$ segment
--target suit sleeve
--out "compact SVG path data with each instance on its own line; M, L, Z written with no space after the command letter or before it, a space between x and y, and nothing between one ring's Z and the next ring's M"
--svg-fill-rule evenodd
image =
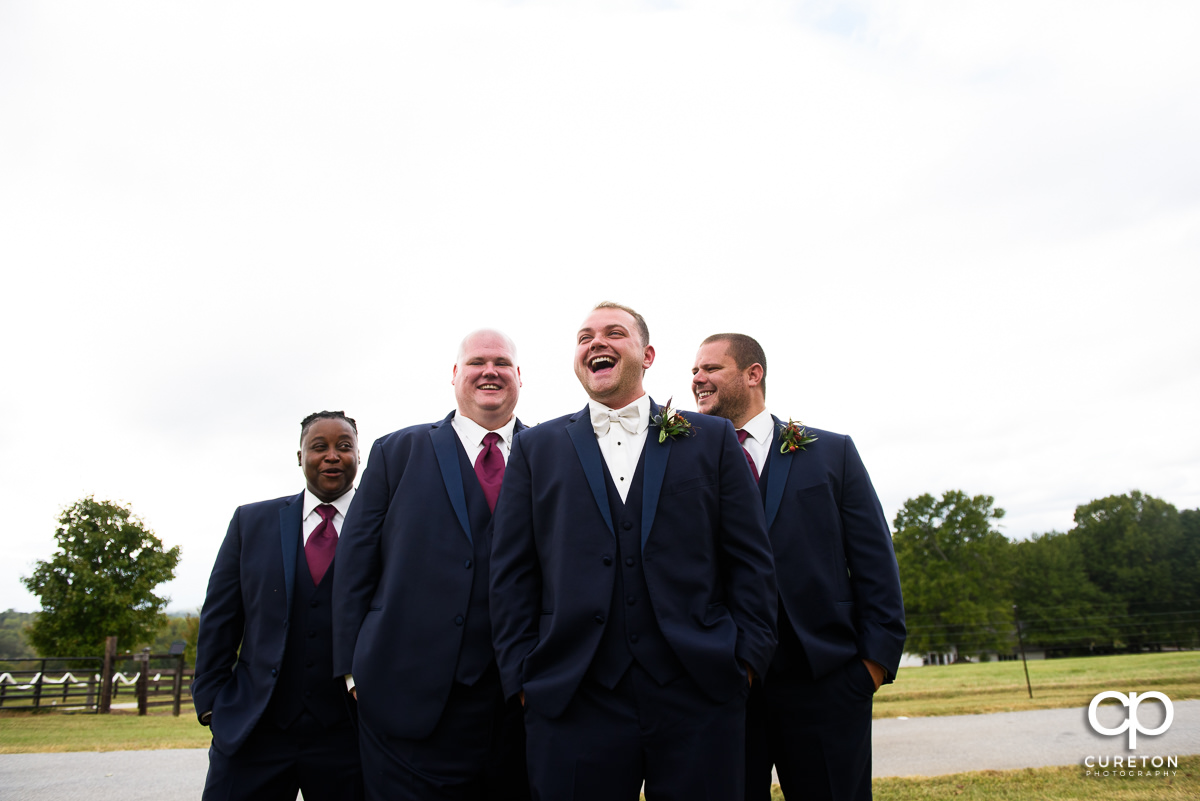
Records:
M199 622L195 676L192 686L194 705L201 723L208 725L208 718L222 688L231 679L244 633L245 617L240 577L242 540L239 508L234 514L216 559L210 578Z
M391 487L385 455L380 440L373 444L367 465L340 534L337 546L332 608L333 661L334 677L338 678L352 673L355 648L359 631L377 587L381 570L380 537L391 499Z
M538 623L541 603L542 577L534 534L531 473L522 445L522 438L518 435L514 440L495 513L490 568L489 598L495 650L505 697L510 698L518 694L523 688L523 664L526 656L538 644Z
M777 588L774 564L761 497L746 464L744 452L736 437L731 423L725 420L721 460L721 535L720 544L727 605L738 627L736 657L750 666L760 677L765 675L777 644Z
M851 439L846 436L840 509L845 552L855 604L858 654L886 668L888 682L894 679L901 658L906 635L903 603L897 564L890 533L882 508L865 467Z

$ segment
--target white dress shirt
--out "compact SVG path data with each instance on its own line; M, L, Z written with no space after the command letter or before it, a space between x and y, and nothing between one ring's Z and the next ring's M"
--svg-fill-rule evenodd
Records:
M768 409L761 412L745 424L742 428L748 435L742 446L750 455L760 476L763 472L772 440L775 425Z
M306 545L310 536L323 519L316 510L317 506L325 503L306 489L304 493L302 517L302 543ZM351 487L347 492L330 503L337 510L333 518L334 529L340 534L344 520L354 496L355 489Z
M602 455L622 502L626 501L632 479L646 441L650 415L650 397L644 394L637 400L622 409L636 407L638 414L636 433L631 433L619 422L612 422L607 433L603 436L597 436L597 441ZM594 414L598 411L618 411L594 401L589 401L589 412Z
M451 423L463 446L469 461L473 466L480 453L484 450L483 440L487 433L492 433L468 417L456 412ZM497 445L506 465L511 445L516 419L513 415L505 425L493 431L501 438Z

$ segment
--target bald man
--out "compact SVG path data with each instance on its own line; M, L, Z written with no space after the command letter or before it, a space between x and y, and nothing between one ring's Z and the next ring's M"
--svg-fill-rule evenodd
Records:
M524 426L513 416L521 384L514 343L500 332L481 329L464 338L451 374L457 408L439 422L408 427L375 441L339 545L334 614L334 668L359 699L359 727L367 799L426 801L495 801L528 798L524 764L524 733L519 702L505 703L492 645L488 590L492 519L512 438Z

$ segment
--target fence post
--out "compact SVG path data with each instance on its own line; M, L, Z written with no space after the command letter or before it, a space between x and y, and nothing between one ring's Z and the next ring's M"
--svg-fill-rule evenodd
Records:
M117 647L117 636L107 636L105 642L105 651L104 660L102 665L99 707L98 714L109 714L111 710L113 670Z
M42 659L40 663L40 668L34 683L33 702L32 706L36 709L40 707L40 703L45 671L46 659Z
M173 716L178 717L181 711L181 700L183 680L183 676L185 665L185 657L182 653L177 656L176 661L175 673L173 691Z
M147 697L149 662L149 647L145 647L142 653L134 655L134 659L140 664L136 688L138 715L144 717L147 713Z

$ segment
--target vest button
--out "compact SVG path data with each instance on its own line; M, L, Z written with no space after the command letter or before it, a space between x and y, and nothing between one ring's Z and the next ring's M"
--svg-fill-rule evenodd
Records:
M315 638L315 631L311 630L310 629L307 633L307 637L310 638Z
M462 615L457 615L454 620L455 624L459 626L463 625L464 619Z
M310 660L306 662L306 666L307 668L311 668L314 666L314 662Z
M625 558L625 564L630 567L634 566L635 562L634 558L630 557Z
M627 599L627 604L631 606L636 604L637 600L637 598L633 596L628 596Z
M611 557L607 555L603 557L602 561L605 566L610 566L613 561Z
M634 643L637 643L639 638L638 639L638 634L634 633L630 635L630 641Z
M622 528L627 531L631 529L632 527L632 523L628 521L624 521L622 524Z
M464 564L464 568L466 569L470 569L472 565L472 564L471 560L466 560Z
M310 601L310 607L313 608L317 608L319 605L319 601L315 600L311 600L313 601Z
M594 619L597 624L602 624L606 621L604 617L605 616L597 614Z
M272 668L271 671L271 676L275 678L278 674L278 670L276 668Z

